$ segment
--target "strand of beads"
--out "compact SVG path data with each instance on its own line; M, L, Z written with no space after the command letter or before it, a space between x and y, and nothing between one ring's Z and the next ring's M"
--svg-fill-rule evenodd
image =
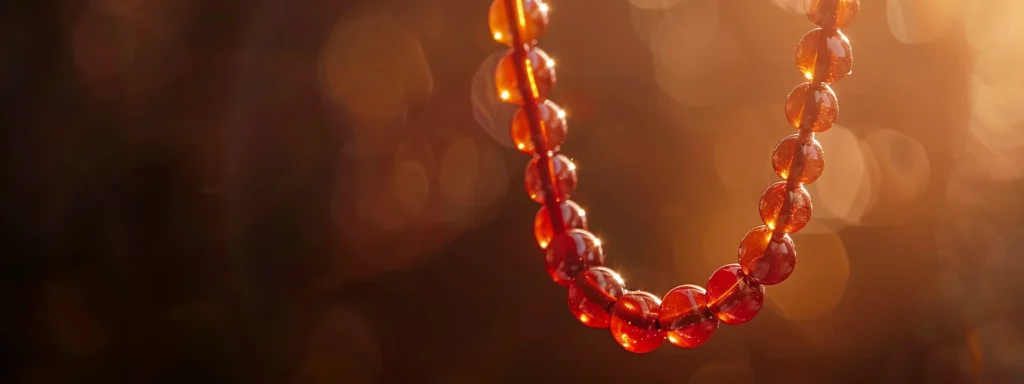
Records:
M694 348L709 340L721 323L736 325L752 320L763 306L765 285L779 284L791 275L796 263L795 245L789 235L802 229L809 221L812 208L810 198L804 186L817 180L824 168L823 150L813 135L831 128L838 116L838 101L830 85L851 73L852 53L848 39L839 31L856 19L860 0L810 0L808 18L820 27L804 35L796 50L797 66L809 81L794 88L785 103L785 114L798 133L784 138L773 151L772 166L783 180L770 186L761 197L759 212L764 224L746 233L738 248L738 263L726 265L713 272L705 288L687 284L673 288L661 298L648 292L627 290L619 274L603 266L604 256L600 240L588 231L585 211L569 198L578 183L574 163L558 152L568 133L564 111L547 98L555 81L554 62L534 44L548 26L548 6L541 0L494 0L490 8L489 23L494 39L511 47L499 63L494 77L500 99L520 106L511 123L512 140L520 151L533 156L526 169L525 184L530 198L542 205L534 220L534 234L544 252L547 272L555 282L568 287L568 308L581 323L594 328L609 328L615 340L629 352L644 353L657 349L666 340L679 347Z

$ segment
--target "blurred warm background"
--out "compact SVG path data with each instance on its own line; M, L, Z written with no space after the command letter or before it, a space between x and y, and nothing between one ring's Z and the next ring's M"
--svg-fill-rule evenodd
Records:
M768 289L768 303L755 322L723 329L697 351L665 346L650 355L626 353L603 331L585 328L568 314L564 288L550 283L531 232L536 206L522 191L525 157L512 148L507 131L512 110L493 95L493 67L503 47L489 39L486 0L73 0L50 2L4 2L0 7L0 79L3 116L0 284L4 314L0 319L2 382L19 384L88 383L1016 383L1024 380L1024 88L1024 2L1017 0L864 0L859 20L846 30L855 51L854 75L835 86L841 105L839 125L819 137L829 157L824 177L809 187L816 207L811 225L795 237L800 260L792 279ZM608 259L632 287L662 293L680 283L702 284L717 266L735 261L735 247L746 230L760 223L755 209L760 192L775 179L768 160L776 141L792 132L781 111L786 95L802 78L794 66L793 46L812 25L801 14L804 0L551 0L551 26L540 45L559 62L554 100L568 110L570 134L563 151L579 165L580 187L572 198L587 208L591 229L603 238Z

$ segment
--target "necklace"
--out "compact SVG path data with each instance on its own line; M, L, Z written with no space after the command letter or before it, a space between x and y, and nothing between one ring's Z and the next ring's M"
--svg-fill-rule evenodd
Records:
M824 170L824 151L814 136L832 127L838 115L838 100L830 85L850 75L853 61L850 43L840 30L851 24L859 13L860 0L809 0L807 16L818 27L805 34L796 47L796 65L807 81L794 88L785 101L785 117L798 132L782 139L770 157L774 171L783 180L769 186L760 199L758 210L763 223L742 236L738 249L738 263L722 266L712 274L705 286L681 285L660 297L648 292L626 290L623 279L615 272L603 266L604 255L600 240L588 231L585 211L569 198L578 185L575 164L558 152L567 135L566 114L547 98L556 80L554 61L535 44L548 26L548 6L541 0L494 0L489 10L489 25L495 40L511 47L496 67L495 84L501 100L520 106L511 121L511 135L517 150L532 156L525 171L525 187L530 198L542 205L534 220L534 234L545 255L546 268L553 281L568 288L568 306L573 315L586 326L609 329L615 341L629 352L646 353L658 349L666 341L683 348L695 348L710 339L721 323L736 325L753 320L764 304L765 286L779 284L790 276L796 264L795 247L790 235L799 231L809 222L813 208L805 185L815 182Z

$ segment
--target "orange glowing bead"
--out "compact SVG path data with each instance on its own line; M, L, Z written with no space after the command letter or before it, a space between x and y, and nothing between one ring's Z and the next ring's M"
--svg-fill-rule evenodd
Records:
M545 167L553 179L552 190L555 202L561 202L567 200L570 194L576 190L578 180L575 165L566 157L562 155L536 157L529 162L525 174L525 182L526 190L531 199L539 203L544 203L547 191L545 191L541 167Z
M577 204L569 199L558 204L559 208L557 214L566 230L575 229L587 229L587 223L585 211ZM545 249L551 241L555 234L553 228L551 218L546 205L540 208L534 220L534 233L537 241L541 248Z
M549 100L537 105L537 110L542 143L535 143L530 128L530 123L524 106L519 109L513 117L511 125L511 134L513 142L518 150L527 154L557 152L564 142L567 135L567 125L565 117L565 112L554 103Z
M777 146L772 154L772 165L777 175L786 180L793 176L800 184L809 184L814 182L822 175L825 165L823 149L816 139L809 138L810 142L802 143L798 134L794 134L784 138ZM792 164L796 156L802 156L803 162L801 169L791 170ZM795 175L789 175L792 170Z
M515 0L516 8L513 12L517 18L510 23L506 0L494 0L490 8L488 18L490 30L494 39L499 42L509 46L513 46L512 26L516 26L516 31L523 44L533 45L536 39L543 35L548 25L548 7L542 0Z
M737 325L750 321L757 315L763 306L764 298L764 286L747 279L741 267L737 264L730 264L719 268L711 277L706 286L706 296L709 309L721 322L732 325Z
M839 31L830 31L819 28L806 33L798 44L796 51L796 62L799 70L808 80L826 83L834 83L844 78L852 72L853 60L852 46L846 36ZM816 69L819 65L824 67L820 70Z
M799 85L791 91L785 103L785 114L790 123L794 128L801 129L809 128L814 132L825 132L833 126L838 116L838 100L833 90L826 84L808 82ZM804 118L811 119L805 123ZM806 123L810 127L804 127Z
M764 223L771 229L778 227L785 233L795 233L804 228L810 220L812 212L812 205L809 193L802 186L798 186L794 189L789 189L786 181L780 181L768 187L762 195L759 204L759 213Z
M824 28L829 28L840 29L851 25L858 15L860 8L860 0L810 0L810 5L807 14L811 22Z
M610 315L609 311L611 307L625 292L624 283L621 277L613 271L604 267L591 267L575 276L569 286L568 293L568 306L573 315L583 324L595 328L608 328Z
M774 231L766 226L758 226L747 233L741 241L738 251L739 264L742 268L742 272L750 280L762 285L772 285L780 283L788 278L793 272L796 262L796 253L794 243L788 234L773 234Z
M564 286L568 286L576 274L593 266L603 266L604 258L600 240L588 231L578 229L574 229L554 237L546 250L545 257L546 269L553 281Z
M646 353L656 350L664 341L664 335L658 326L659 309L661 302L659 298L651 293L639 291L632 291L619 298L612 307L609 328L615 341L627 351L635 353Z
M685 348L694 348L704 343L710 339L719 325L719 321L710 311L707 307L705 290L699 286L691 285L683 285L672 289L663 297L659 312L659 318L660 328L665 332L667 340L674 345Z
M555 63L545 52L538 48L534 48L526 52L526 78L523 83L532 95L535 102L546 100L556 80ZM517 70L515 51L510 50L499 62L495 74L495 83L499 98L509 103L521 105L525 102L524 96L521 92L519 76Z

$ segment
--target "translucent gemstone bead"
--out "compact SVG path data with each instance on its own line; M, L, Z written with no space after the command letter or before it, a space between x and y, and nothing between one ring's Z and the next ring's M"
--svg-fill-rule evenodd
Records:
M829 28L840 29L851 25L858 15L860 7L860 0L811 0L807 15L811 22L824 28Z
M526 53L527 83L536 102L546 100L556 80L554 61L544 52L538 48L533 48ZM520 105L524 103L524 97L520 91L519 78L516 68L514 51L510 50L499 62L495 74L495 83L498 95L503 101Z
M567 200L558 204L559 208L557 214L566 230L573 229L587 229L587 223L585 211L581 207L571 200ZM534 222L534 233L539 245L543 250L547 247L554 235L554 232L551 220L551 216L548 212L547 205L541 207L536 216Z
M734 325L741 324L753 319L763 306L764 296L764 289L762 285L749 281L745 276L741 267L737 264L730 264L722 267L713 273L706 286L706 295L709 309L724 323Z
M604 257L600 240L588 231L578 229L574 229L554 237L546 250L545 259L546 269L553 281L567 287L576 274L590 267L603 265Z
M604 267L591 267L575 276L569 286L568 293L568 303L570 311L582 324L596 328L608 328L610 315L609 310L614 303L622 296L625 291L623 280L616 272Z
M609 327L614 339L626 350L635 353L648 353L658 348L664 342L664 336L658 325L660 299L651 293L639 291L633 291L622 296L612 307Z
M543 180L541 167L546 167L554 180L552 187L555 201L559 202L567 200L572 192L576 189L578 180L575 165L566 157L562 155L558 155L551 157L537 157L531 160L528 165L525 174L525 184L527 192L531 199L539 203L544 203L546 195L543 186Z
M511 134L513 142L520 151L527 154L533 154L537 152L558 152L567 135L567 126L565 118L565 112L554 103L550 101L545 101L537 106L539 125L543 142L539 143L534 143L529 120L524 106L517 111L513 118L511 126Z
M513 40L511 26L515 26L520 39L524 44L533 45L536 39L543 35L548 25L548 7L542 0L516 0L515 2L519 7L513 11L517 19L510 23L505 0L494 0L489 10L489 25L493 38L500 43L511 46L513 45Z
M839 31L824 30L819 28L806 33L799 43L796 52L796 62L799 70L808 80L829 83L834 83L844 78L851 73L853 62L852 48L846 36ZM824 72L820 74L816 72L816 66L823 65Z
M769 229L774 229L778 226L784 233L795 233L804 228L810 220L812 212L812 205L810 196L806 189L800 186L793 190L789 189L786 181L780 181L768 187L762 195L759 204L759 212L762 219Z
M694 348L702 344L711 338L720 323L707 307L706 297L704 288L693 285L683 285L672 289L663 297L659 312L659 320L660 328L664 331L669 342L677 346L685 348Z
M826 84L808 82L799 85L790 92L785 104L785 114L793 128L803 129L804 117L805 113L814 120L808 121L813 132L825 132L833 126L838 116L838 100L833 90Z
M789 277L795 268L796 260L796 253L794 243L788 234L774 234L772 229L765 226L758 226L747 233L741 241L738 251L738 260L743 272L747 279L763 285L772 285L780 283Z
M772 165L777 175L782 178L787 180L791 177L790 170L793 160L798 154L803 157L804 161L801 169L795 170L794 176L796 181L806 185L814 182L822 175L825 165L823 149L816 139L810 138L810 142L802 143L797 133L786 137L778 144L773 153L772 158Z

